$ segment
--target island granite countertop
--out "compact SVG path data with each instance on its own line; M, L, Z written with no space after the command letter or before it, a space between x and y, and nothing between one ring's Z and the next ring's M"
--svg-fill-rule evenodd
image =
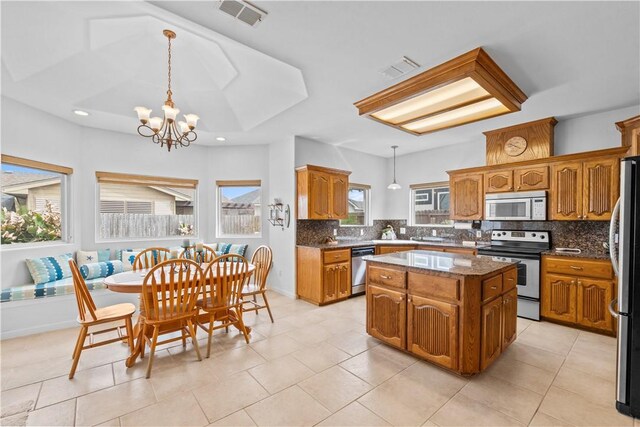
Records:
M466 276L484 276L491 273L507 270L517 264L516 262L495 261L488 257L480 257L468 255L419 250L408 251L374 256L366 256L362 258L368 262L377 263L408 268L408 269L423 270Z

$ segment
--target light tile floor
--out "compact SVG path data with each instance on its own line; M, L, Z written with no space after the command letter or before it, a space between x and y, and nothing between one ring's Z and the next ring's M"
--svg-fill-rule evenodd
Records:
M384 425L426 425L430 426L493 425L633 425L634 420L617 413L614 407L615 339L552 324L518 319L518 339L487 372L467 380L379 343L365 333L365 301L363 296L322 308L270 293L276 323L272 324L265 313L245 315L246 322L254 328L249 346L236 331L216 334L211 358L199 363L190 344L185 351L178 341L157 351L151 379L144 379L146 359L128 370L124 365L127 347L116 344L84 352L74 380L67 380L77 328L1 341L1 425L90 425L115 426L151 425L236 426L271 425L373 426ZM206 339L203 333L199 342L204 355Z

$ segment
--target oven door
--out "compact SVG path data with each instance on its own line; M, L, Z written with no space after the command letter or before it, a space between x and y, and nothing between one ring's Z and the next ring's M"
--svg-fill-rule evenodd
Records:
M515 256L511 253L504 252L486 251L479 250L479 255L491 256L496 261L517 262L517 287L518 297L522 297L535 300L539 300L540 296L540 257L536 255L519 255Z
M519 199L485 199L485 220L532 220L532 199L528 198L521 198Z

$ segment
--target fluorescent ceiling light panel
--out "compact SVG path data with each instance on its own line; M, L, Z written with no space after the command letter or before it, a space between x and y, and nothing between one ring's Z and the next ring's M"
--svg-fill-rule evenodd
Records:
M361 115L365 115L379 122L416 135L420 135L520 110L522 103L528 98L487 54L481 47L435 67L355 103Z

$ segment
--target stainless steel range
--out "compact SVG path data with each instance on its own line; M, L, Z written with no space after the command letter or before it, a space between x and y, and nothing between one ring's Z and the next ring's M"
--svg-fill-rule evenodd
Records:
M496 260L517 262L518 276L517 288L518 296L518 316L536 320L540 320L540 267L541 253L551 248L549 231L492 230L491 246L478 249L478 255L491 256Z

